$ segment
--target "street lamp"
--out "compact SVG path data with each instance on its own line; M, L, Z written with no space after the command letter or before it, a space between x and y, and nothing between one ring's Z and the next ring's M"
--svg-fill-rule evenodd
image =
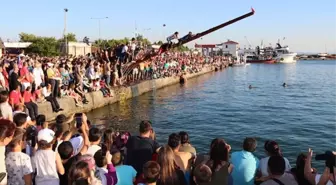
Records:
M104 19L108 19L110 17L106 17L92 18L91 16L91 19L96 20L98 20L99 28L99 41L101 38L101 28L100 21Z
M66 29L67 26L66 19L67 18L66 15L68 11L68 9L66 8L64 8L64 32L63 32L65 47L65 53L67 56L68 52L68 46L67 42Z

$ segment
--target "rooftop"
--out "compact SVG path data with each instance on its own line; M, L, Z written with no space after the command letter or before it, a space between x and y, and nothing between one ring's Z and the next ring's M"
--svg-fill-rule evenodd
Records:
M225 44L237 44L235 45L240 44L234 41L228 40L229 41L222 43Z

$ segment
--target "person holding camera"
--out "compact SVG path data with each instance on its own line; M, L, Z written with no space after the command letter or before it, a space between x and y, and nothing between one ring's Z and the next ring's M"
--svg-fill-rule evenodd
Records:
M336 185L336 158L336 152L327 151L325 154L316 155L315 159L318 160L322 160L326 161L326 167L323 174L322 175L317 173L312 173L311 163L313 154L313 150L309 148L305 165L304 171L305 177L311 184L322 185Z

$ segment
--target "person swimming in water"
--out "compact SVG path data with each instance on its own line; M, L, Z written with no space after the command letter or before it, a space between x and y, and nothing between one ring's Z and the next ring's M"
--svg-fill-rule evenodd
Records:
M287 87L287 84L285 83L284 82L282 86L284 87Z
M252 85L249 85L249 89L252 89L253 88Z

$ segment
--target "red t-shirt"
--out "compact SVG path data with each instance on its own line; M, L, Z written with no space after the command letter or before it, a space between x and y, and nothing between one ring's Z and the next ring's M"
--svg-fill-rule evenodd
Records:
M20 103L21 93L15 90L14 90L12 91L11 91L9 96L10 100L10 104L12 102L11 99L13 99L13 104L16 105L14 104L19 104Z
M34 91L34 93L33 97L35 100L39 98L40 93L40 89L39 91L38 89Z
M23 95L24 103L30 102L32 97L32 96L31 92L27 91L24 91Z
M22 67L20 71L20 75L21 77L25 77L25 78L21 81L24 82L30 82L31 80L29 75L30 75L27 67ZM28 77L26 77L25 76L27 75L28 73Z

